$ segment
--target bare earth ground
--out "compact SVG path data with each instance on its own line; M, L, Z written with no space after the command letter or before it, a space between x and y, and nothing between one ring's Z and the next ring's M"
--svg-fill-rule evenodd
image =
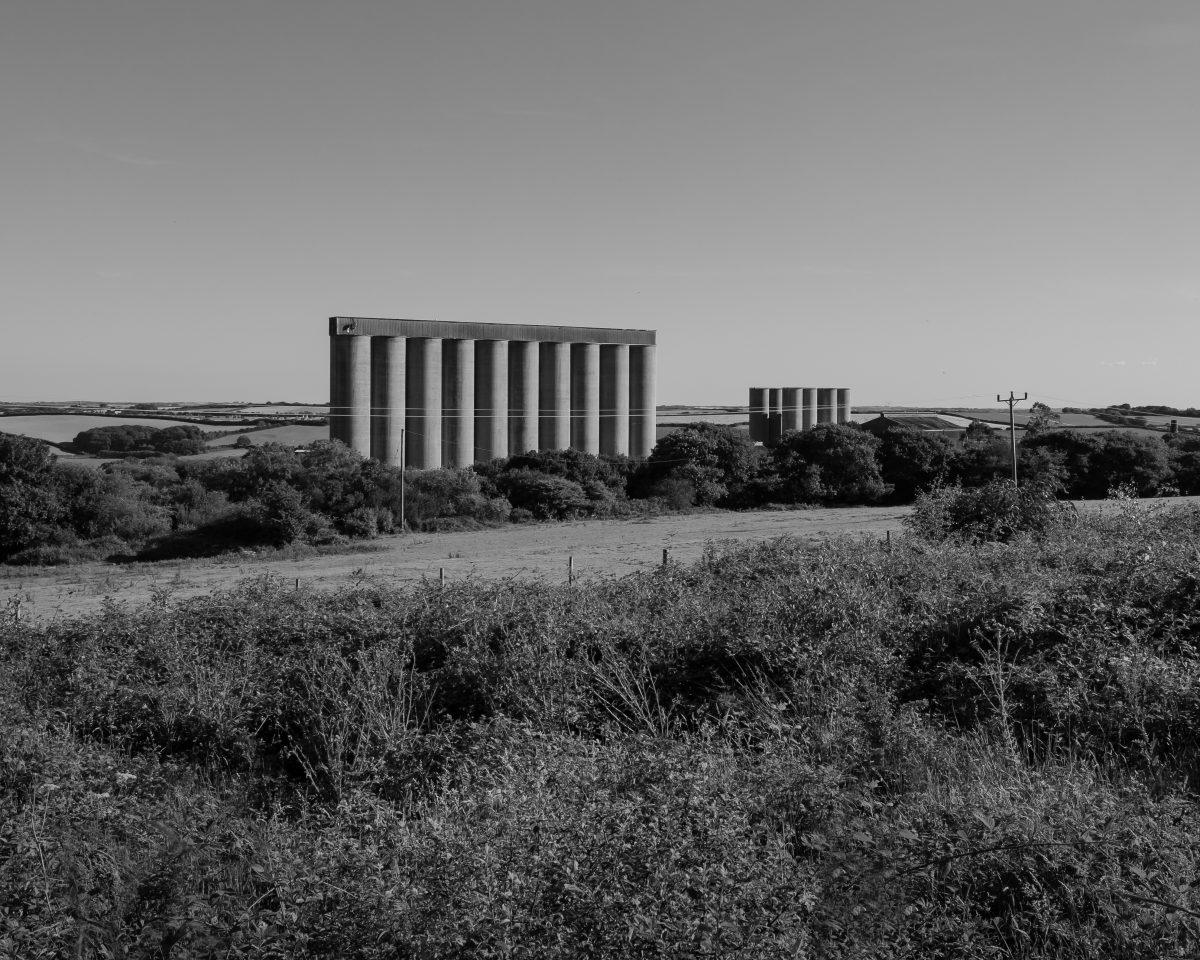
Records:
M635 520L588 521L511 526L468 533L413 534L385 537L361 551L299 559L242 558L127 565L93 563L61 568L9 568L0 574L0 612L19 598L23 617L54 617L96 610L106 597L137 604L150 600L156 591L169 590L172 597L189 597L228 587L243 579L270 576L300 581L305 588L332 589L369 578L384 581L410 581L437 577L444 567L446 579L531 577L565 581L571 556L576 577L618 576L660 565L664 548L673 562L696 562L708 543L761 541L787 536L814 541L841 535L897 536L909 507L858 507L852 508L675 515Z
M54 618L96 610L106 598L133 604L145 603L157 592L181 598L214 592L250 578L274 577L299 581L302 588L330 590L368 580L407 582L438 578L443 568L448 581L475 576L488 579L527 578L565 581L570 556L576 578L615 576L651 569L661 563L664 548L673 562L690 563L699 559L707 545L755 542L790 536L810 543L844 535L884 538L900 536L910 507L862 507L673 515L636 520L587 521L510 526L469 533L407 534L387 537L343 553L294 560L258 557L121 565L95 563L61 568L0 568L0 616L18 599L24 618ZM1200 508L1200 496L1136 501L1143 510ZM1075 503L1083 511L1113 509L1103 501Z

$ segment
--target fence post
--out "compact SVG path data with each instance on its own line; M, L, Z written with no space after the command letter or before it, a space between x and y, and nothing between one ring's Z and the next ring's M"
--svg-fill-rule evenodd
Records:
M669 559L669 549L664 547L662 551L662 564L664 567L668 565Z
M573 564L573 556L568 556L568 583L572 585L574 577Z
M439 567L439 588L444 591L445 585L445 571L444 567Z

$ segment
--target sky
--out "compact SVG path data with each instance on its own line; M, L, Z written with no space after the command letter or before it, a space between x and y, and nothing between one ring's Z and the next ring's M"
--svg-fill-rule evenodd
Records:
M658 331L659 402L745 403L748 385L849 385L856 403L989 406L1010 389L1056 406L1118 403L1200 405L1200 5L1193 0L249 0L4 0L0 42L0 399L326 400L329 315L651 328Z

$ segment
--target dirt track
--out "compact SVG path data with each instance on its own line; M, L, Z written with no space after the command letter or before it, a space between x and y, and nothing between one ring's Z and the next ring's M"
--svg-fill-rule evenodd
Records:
M664 547L674 562L692 562L700 557L707 543L762 541L786 535L812 541L845 534L884 537L887 531L898 534L909 507L858 507L777 512L773 511L666 516L642 520L597 521L511 526L471 533L414 534L384 538L367 551L292 560L253 558L128 565L94 564L52 569L10 568L0 576L0 611L19 598L24 617L53 617L95 610L106 597L137 604L150 599L155 590L170 589L173 596L185 597L210 592L251 577L299 578L304 585L328 590L366 577L384 580L409 581L437 577L442 567L448 579L476 575L484 578L535 577L566 580L568 557L572 557L578 578L625 574L659 565Z

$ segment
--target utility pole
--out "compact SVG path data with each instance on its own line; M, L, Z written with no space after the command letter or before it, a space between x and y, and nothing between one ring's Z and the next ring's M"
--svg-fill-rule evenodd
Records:
M1010 390L1010 398L1004 398L997 394L997 403L1007 403L1009 408L1012 474L1014 486L1018 485L1017 449L1014 407L1017 402L1021 402L1028 399L1028 395L1026 391L1021 398L1015 397L1015 393Z
M400 431L400 470L401 474L400 493L400 521L401 533L406 532L405 507L405 480L406 458L406 451L405 428L401 426Z

